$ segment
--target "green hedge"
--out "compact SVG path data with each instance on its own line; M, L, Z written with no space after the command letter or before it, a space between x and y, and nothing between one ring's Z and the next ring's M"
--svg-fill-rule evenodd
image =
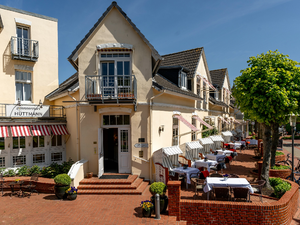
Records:
M285 192L290 190L291 188L291 184L285 181L284 181L280 178L269 178L270 185L272 186L274 190L274 194L277 198L281 198L285 193Z
M292 137L290 136L288 137L282 137L282 139L292 139ZM294 136L294 139L300 139L300 136Z

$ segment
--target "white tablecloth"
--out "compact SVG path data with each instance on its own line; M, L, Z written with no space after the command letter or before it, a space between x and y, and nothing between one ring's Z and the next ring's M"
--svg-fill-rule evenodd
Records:
M237 143L242 143L240 144L246 145L246 142L244 141L237 141Z
M236 149L236 148L240 148L242 144L238 142L234 142L236 143L226 143L229 144L231 148Z
M249 188L250 192L250 193L254 193L254 192L251 185L250 184L245 178L228 178L225 182L224 178L214 177L207 177L205 183L206 181L206 184L203 189L205 193L206 193L212 190L214 186L215 187L223 187L242 188Z
M223 159L227 156L226 155L220 154L215 155L213 154L208 154L204 156L211 160L216 161L218 161L218 159Z
M217 150L218 152L218 154L224 155L233 153L233 151L227 150L222 151L224 150Z
M187 184L191 184L190 175L190 174L194 173L198 173L199 171L199 169L195 168L188 167L187 169L183 169L183 167L178 167L171 170L172 171L173 171L180 174L184 174L186 177Z
M206 167L209 173L210 171L210 166L213 166L217 164L217 161L211 160L204 161L204 159L200 159L202 160L197 160L194 162L192 162L192 167L196 167L197 168L202 167Z

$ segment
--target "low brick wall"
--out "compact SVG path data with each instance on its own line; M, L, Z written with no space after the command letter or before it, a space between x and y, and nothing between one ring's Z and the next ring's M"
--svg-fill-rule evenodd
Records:
M299 193L298 189L299 187L296 183L288 181L292 186L291 190L285 193L277 202L271 203L263 203L229 202L198 200L184 200L180 199L180 182L177 181L168 182L169 211L169 215L177 216L177 220L185 221L189 224L276 224L281 225L290 223L297 210Z

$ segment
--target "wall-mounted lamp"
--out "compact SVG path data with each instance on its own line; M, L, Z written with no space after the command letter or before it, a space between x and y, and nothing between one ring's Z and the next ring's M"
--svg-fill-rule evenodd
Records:
M49 143L51 142L47 141L47 145L49 145Z
M163 132L164 130L164 125L161 125L159 128L159 132Z
M20 106L21 106L21 102L19 98L18 99L17 105Z
M42 102L40 98L39 103L39 107L42 108Z
M29 142L28 145L29 146L32 144Z
M10 148L10 143L8 143L8 148Z

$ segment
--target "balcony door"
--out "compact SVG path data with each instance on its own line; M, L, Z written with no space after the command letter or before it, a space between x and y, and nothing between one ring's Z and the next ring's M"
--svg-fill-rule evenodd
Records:
M115 76L115 65L114 61L110 62L101 62L101 66L102 88L102 93L103 97L108 98L110 97L113 98L116 96L117 92L117 88Z
M18 26L17 29L17 44L18 54L21 55L29 56L30 55L29 48L29 28L25 27Z

